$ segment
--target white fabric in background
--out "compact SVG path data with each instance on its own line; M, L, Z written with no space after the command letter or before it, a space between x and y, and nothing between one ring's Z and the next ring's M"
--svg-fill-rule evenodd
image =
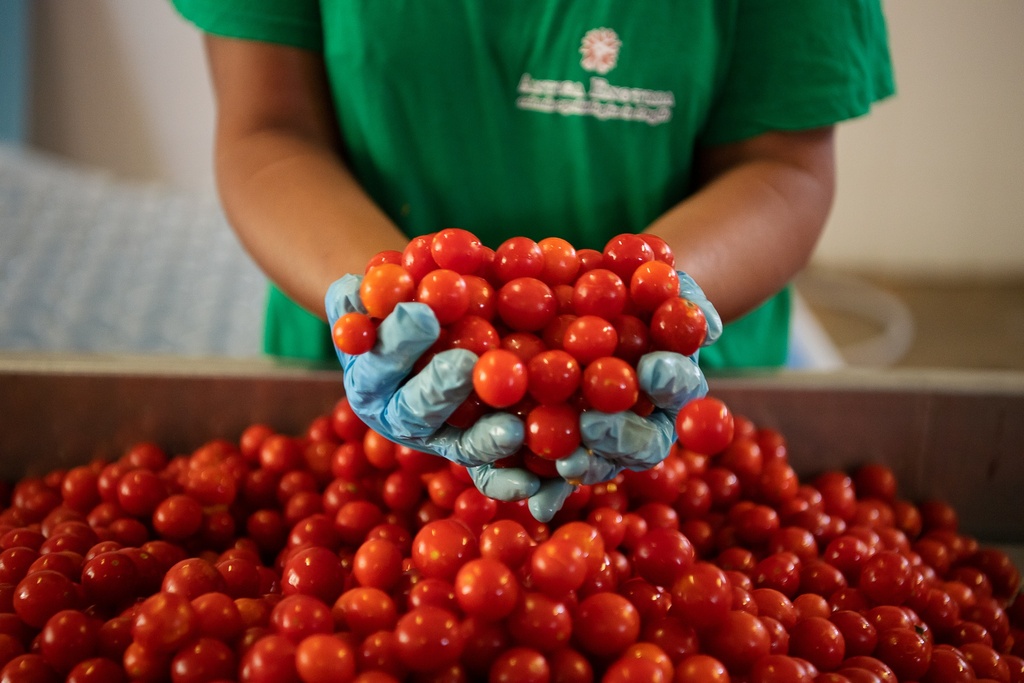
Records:
M118 181L105 173L79 167L24 149L0 147L0 350L245 357L260 354L266 279L239 245L214 197L200 197L159 186Z

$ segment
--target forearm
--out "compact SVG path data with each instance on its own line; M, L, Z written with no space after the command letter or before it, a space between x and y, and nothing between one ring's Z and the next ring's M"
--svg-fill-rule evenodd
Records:
M211 36L205 38L217 106L215 164L218 188L229 222L256 263L289 296L313 313L325 318L323 298L331 283L348 272L361 272L372 255L384 249L402 249L407 240L361 188L338 155L338 137L325 70L319 54L279 45Z
M714 155L709 163L711 178L698 192L663 215L648 228L668 242L676 256L678 268L696 279L725 321L735 320L780 290L809 260L829 214L834 192L834 167L831 129L798 134L780 134L782 138L797 136L800 147L796 153L778 150L790 150L779 137L767 138Z
M333 151L285 131L268 129L235 136L225 134L218 137L216 160L219 192L229 221L246 249L271 280L293 299L313 313L324 317L323 298L329 285L345 273L362 272L371 256L384 249L403 249L407 239L367 196Z

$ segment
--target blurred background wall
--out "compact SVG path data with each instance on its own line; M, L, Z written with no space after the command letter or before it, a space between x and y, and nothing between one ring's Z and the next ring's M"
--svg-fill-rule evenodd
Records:
M1017 0L885 0L898 89L897 97L878 106L869 117L843 125L839 138L839 194L829 226L815 257L814 265L877 272L930 275L1024 275L1024 3ZM199 35L175 13L168 0L32 0L30 23L30 78L34 92L27 111L27 138L31 145L129 178L158 181L199 193L213 193L210 158L214 110Z

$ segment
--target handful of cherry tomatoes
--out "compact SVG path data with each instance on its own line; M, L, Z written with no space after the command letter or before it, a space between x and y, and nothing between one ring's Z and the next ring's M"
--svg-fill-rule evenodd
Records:
M349 313L336 320L332 332L335 343L344 353L359 354L373 348L376 325L402 302L415 301L429 305L443 328L439 340L419 361L422 366L436 353L453 348L467 348L479 356L472 377L474 391L448 422L465 428L491 410L506 410L522 418L526 428L526 450L502 465L521 465L542 476L557 476L553 461L570 455L580 445L579 414L586 409L610 413L631 410L645 415L654 408L639 389L635 365L644 353L663 349L689 355L698 350L707 336L707 321L700 307L681 296L674 256L665 241L651 234L621 234L611 239L601 251L575 248L564 239L553 237L537 241L524 237L511 238L492 251L468 230L449 228L413 239L403 252L385 250L368 263L359 292L367 313Z

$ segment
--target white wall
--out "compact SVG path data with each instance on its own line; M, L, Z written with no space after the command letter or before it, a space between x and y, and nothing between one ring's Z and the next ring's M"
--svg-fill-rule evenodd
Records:
M899 94L864 119L845 124L840 133L840 189L833 215L815 258L816 265L915 274L1024 274L1024 3L1014 0L885 0ZM212 192L210 157L213 108L199 35L176 15L168 0L36 0L33 141L40 147L135 178L159 180L202 192Z

